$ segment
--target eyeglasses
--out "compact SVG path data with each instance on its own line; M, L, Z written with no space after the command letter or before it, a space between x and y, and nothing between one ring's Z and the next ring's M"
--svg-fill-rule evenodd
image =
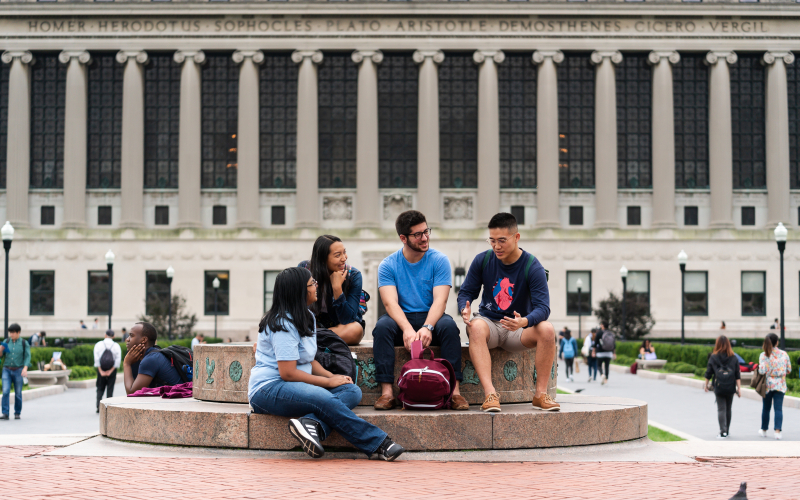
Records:
M503 246L510 241L509 239L505 238L501 238L497 239L487 238L488 239L484 240L492 246L499 245L499 246Z
M428 236L430 236L432 232L432 228L427 228L427 229L421 232L406 234L407 237L412 237L417 240L421 239L423 235Z
M312 286L316 287L318 284L318 282L316 280L312 279L311 284L307 285L307 287L312 287Z

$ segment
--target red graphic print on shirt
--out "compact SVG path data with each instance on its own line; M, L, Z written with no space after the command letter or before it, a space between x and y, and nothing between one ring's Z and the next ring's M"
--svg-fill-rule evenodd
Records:
M513 300L514 290L513 291L514 284L506 277L496 283L493 289L493 297L499 309L504 310L509 308Z

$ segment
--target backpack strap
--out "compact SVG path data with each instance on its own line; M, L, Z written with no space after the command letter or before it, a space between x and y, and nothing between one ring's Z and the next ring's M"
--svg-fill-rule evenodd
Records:
M489 262L490 258L493 253L491 250L487 250L484 255L484 257L482 265L482 271L485 270Z

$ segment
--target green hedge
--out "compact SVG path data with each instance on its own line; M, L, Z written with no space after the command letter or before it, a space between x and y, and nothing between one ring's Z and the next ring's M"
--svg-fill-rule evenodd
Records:
M672 373L693 373L699 368L694 365L689 364L680 362L675 363L671 362L667 362L664 368L667 372Z
M70 376L69 375L70 380L82 380L96 378L97 372L94 366L81 366L79 365L71 366L67 365L71 371Z

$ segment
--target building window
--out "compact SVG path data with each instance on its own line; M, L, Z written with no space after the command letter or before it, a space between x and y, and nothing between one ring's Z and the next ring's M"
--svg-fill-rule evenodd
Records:
M54 315L54 287L55 271L30 271L30 315Z
M88 271L88 315L107 315L109 311L109 276L107 271Z
M233 60L230 53L207 54L205 64L202 69L202 188L237 188L237 140L239 67Z
M800 71L795 63L790 65L785 65L787 76L789 127L790 153L790 189L800 189Z
M155 225L169 225L169 206L156 206L155 209L155 222L154 220Z
M440 133L440 188L477 188L477 153L478 71L473 59L473 53L447 53L444 61L439 67L439 111Z
M286 206L271 206L271 225L286 225Z
M180 98L180 80L181 68L174 60L172 54L151 54L144 70L145 88L145 131L144 188L178 188L178 181Z
M684 226L698 226L698 206L684 206Z
M8 115L9 93L9 81L10 65L2 64L0 67L0 188L6 188L7 156L7 135Z
M214 278L218 278L220 283L218 290L217 301L217 308L216 310L218 315L229 315L229 271L205 271L205 315L215 315L215 291L213 287Z
M356 188L356 140L358 69L351 58L351 54L335 53L330 55L326 53L318 72L319 164L319 188Z
M213 216L212 225L227 225L227 207L223 205L214 205L213 208Z
M730 71L732 128L733 150L733 185L735 189L747 188L766 189L765 146L765 69L762 63L762 54L739 54L737 64L731 65Z
M758 271L744 271L741 273L742 307L742 316L766 316L766 297L765 290L766 272Z
M595 72L588 53L567 53L563 62L558 65L557 73L558 83L559 129L559 188L591 188L595 187L594 170L594 112Z
M569 206L569 225L573 225L582 226L583 224L583 206Z
M417 188L417 138L418 116L418 70L411 53L386 53L378 69L379 141L379 188Z
M40 225L55 225L55 206L40 206Z
M266 53L264 62L260 69L260 157L259 182L260 188L296 188L297 92L298 72L297 65L291 59L289 54L281 53Z
M641 206L627 206L627 226L641 226Z
M705 54L681 53L681 59L673 68L674 75L673 84L675 147L675 162L676 188L709 188L708 148L708 118L709 74L708 67L705 63Z
M686 316L708 316L708 295L707 291L708 277L706 271L688 271L684 273L684 311Z
M741 207L741 226L755 226L755 207Z
M649 313L650 309L650 298L649 279L650 275L649 271L629 271L626 280L626 289L627 301L642 307Z
M275 280L277 276L281 271L264 271L264 314L272 306L273 290L274 290Z
M114 54L92 54L93 61L88 68L88 113L87 188L119 188L121 171L121 137L123 78L124 67L116 62Z
M42 54L36 53L35 62L31 67L31 154L30 188L48 188L63 189L64 130L65 118L66 66L60 65L57 54Z
M500 188L535 188L537 184L536 165L537 113L536 109L537 97L537 71L531 60L529 53L508 53L504 62L498 66L500 143Z
M170 297L169 282L165 271L146 271L146 315L163 315L168 314L170 301Z
M525 206L511 206L511 213L516 219L518 225L525 225Z
M567 315L578 315L579 308L582 315L592 315L591 302L591 271L567 271ZM582 282L580 297L580 303L579 300L577 282L579 278Z
M643 188L652 187L651 171L651 122L652 70L647 60L648 53L631 54L627 53L616 67L616 82L618 173L618 188Z
M112 206L98 206L98 214L97 225L112 225Z

